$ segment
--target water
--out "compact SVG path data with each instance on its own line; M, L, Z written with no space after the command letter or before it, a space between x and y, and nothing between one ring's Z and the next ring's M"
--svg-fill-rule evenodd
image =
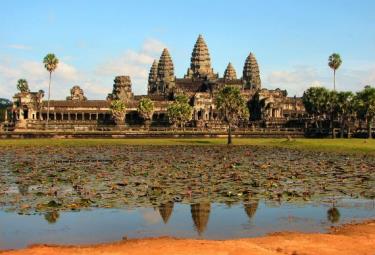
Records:
M327 213L332 207L331 203L278 204L274 202L261 201L246 205L239 203L231 205L212 203L204 203L193 205L171 203L159 208L113 209L94 209L75 212L53 212L49 214L22 215L12 212L0 211L0 249L12 249L25 247L31 244L39 243L58 244L77 244L100 243L120 240L124 238L135 238L165 236L192 238L222 239L261 236L268 233L280 231L325 232L331 226L349 222L353 220L359 220L375 217L375 211L374 200L341 200L335 204L337 210L331 211L331 216Z

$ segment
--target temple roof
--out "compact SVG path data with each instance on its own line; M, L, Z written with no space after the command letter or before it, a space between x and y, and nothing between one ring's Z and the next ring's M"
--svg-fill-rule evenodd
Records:
M186 92L197 92L206 91L207 89L206 85L203 80L182 79L181 79L176 79L176 88Z
M50 100L50 107L78 107L97 108L109 108L110 104L110 102L106 100L92 100L82 101L64 100ZM47 107L48 102L47 101L43 101L42 104L43 107Z

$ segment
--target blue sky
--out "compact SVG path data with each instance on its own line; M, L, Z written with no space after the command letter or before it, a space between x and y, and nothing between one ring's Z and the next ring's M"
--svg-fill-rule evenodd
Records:
M188 68L192 49L198 34L203 34L210 51L213 69L221 75L230 60L236 69L237 75L241 76L244 60L250 52L254 52L260 66L263 87L288 89L290 95L301 95L306 88L312 85L332 87L332 73L327 64L328 56L334 52L340 53L344 62L338 73L337 87L343 90L357 90L368 84L375 84L375 1L370 0L350 1L346 0L304 1L293 0L235 1L204 1L200 0L180 1L163 0L111 1L29 1L3 0L0 9L0 97L10 98L14 94L17 79L26 77L32 90L46 89L48 76L41 62L46 53L53 52L58 56L61 62L54 76L52 98L63 98L68 95L70 86L80 85L89 98L102 99L110 92L116 75L130 75L133 82L133 91L137 94L145 93L147 86L147 74L153 59L158 58L163 47L168 47L172 56L177 77L182 77Z

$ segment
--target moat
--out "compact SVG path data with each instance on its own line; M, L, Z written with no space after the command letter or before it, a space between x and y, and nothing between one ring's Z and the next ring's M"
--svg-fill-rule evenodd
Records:
M184 145L168 146L130 145L92 146L38 146L4 147L0 154L0 249L20 248L35 243L95 243L120 240L126 238L165 236L222 239L257 236L277 231L323 232L333 225L375 217L375 158L368 154L336 153L256 146Z
M228 239L261 236L269 233L283 231L320 232L326 232L332 226L375 217L375 204L373 200L343 200L336 204L339 215L332 212L330 203L301 203L297 204L289 203L278 204L274 202L260 201L256 203L256 207L251 207L238 203L230 205L214 203L209 205L209 211L202 211L192 214L192 206L178 203L174 204L172 211L168 214L161 208L107 209L86 209L79 212L61 212L57 214L45 213L38 213L30 215L21 215L14 213L0 211L0 249L8 249L21 248L31 244L39 243L56 244L85 244L109 242L135 238L167 236L185 238L220 239Z

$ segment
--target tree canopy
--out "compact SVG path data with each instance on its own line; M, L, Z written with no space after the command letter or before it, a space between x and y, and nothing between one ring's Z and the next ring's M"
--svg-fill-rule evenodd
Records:
M228 144L232 144L231 137L231 130L232 126L237 124L241 120L248 120L249 116L249 112L246 100L242 96L240 90L237 88L226 86L219 91L216 97L216 107L219 112L220 117L228 126Z
M329 56L328 63L329 67L334 70L336 70L340 67L342 63L341 56L337 53L333 53L333 54Z
M363 119L367 120L368 126L368 134L369 138L372 138L372 123L375 117L375 88L374 88L370 86L366 86L364 89L356 94L356 109L358 116L363 118Z
M189 103L189 99L187 96L183 95L177 95L174 102L168 106L167 111L169 120L171 124L182 127L185 126L186 123L192 119L193 109L193 108Z
M30 92L29 86L27 80L25 79L19 79L17 82L17 88L21 93L25 93Z
M137 110L141 117L146 120L150 120L152 117L154 110L154 105L153 101L149 98L148 97L144 97L140 99Z
M43 60L44 66L49 73L50 71L50 73L56 70L57 67L59 62L58 58L54 55L54 54L50 53L46 55Z
M110 108L113 118L116 123L117 124L121 124L124 122L126 114L126 106L124 102L120 100L113 100L111 103Z

